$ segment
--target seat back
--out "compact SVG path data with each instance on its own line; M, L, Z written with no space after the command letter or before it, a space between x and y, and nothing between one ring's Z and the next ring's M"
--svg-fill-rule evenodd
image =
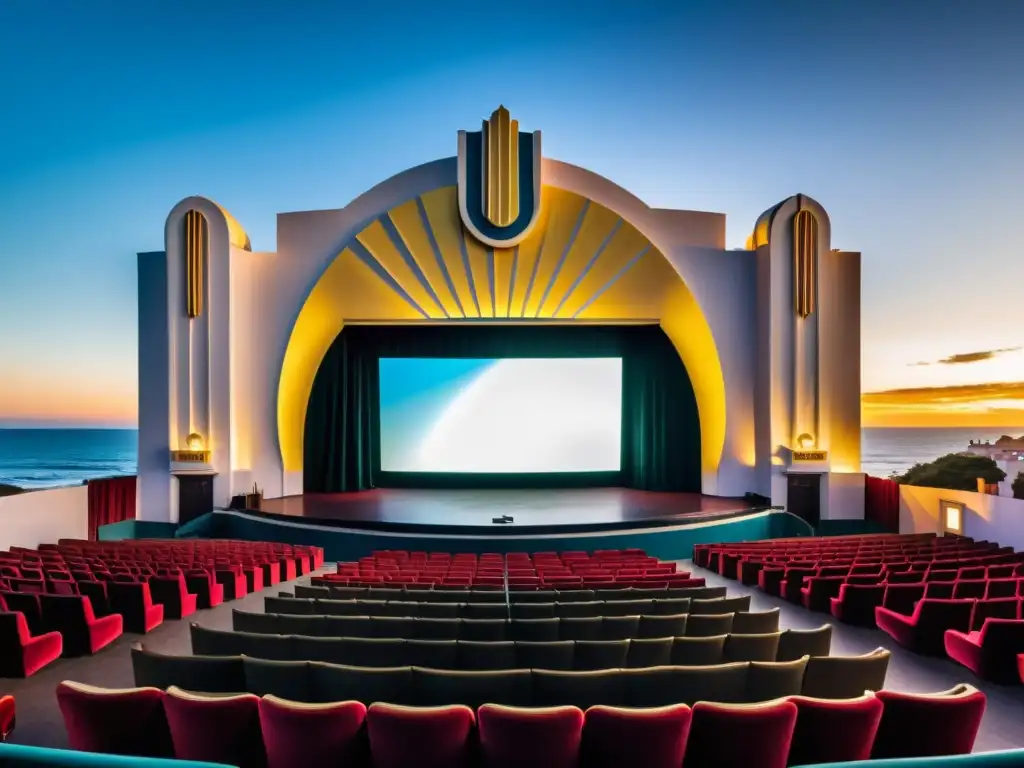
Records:
M922 642L920 648L931 647L943 648L943 635L945 631L951 629L963 632L969 632L973 612L976 601L972 599L940 599L924 598L917 604L914 615L916 619L915 625Z
M923 583L919 584L888 584L882 605L886 608L905 615L911 615L914 611L916 603L924 598L925 587Z
M986 705L985 695L971 686L963 684L945 692L936 694L914 694L883 690L875 693L883 704L883 712L871 755L872 759L939 756L967 754L972 751Z
M642 766L646 768L679 768L683 761L691 720L691 709L685 703L658 708L639 710L597 705L587 709L585 715L582 749L582 764L591 768L620 768L631 765Z
M374 702L367 711L367 730L375 768L405 768L410 765L467 767L471 758L471 736L475 722L474 710L462 705L414 708Z
M798 710L795 728L789 754L789 764L794 766L868 760L882 715L883 703L873 693L868 692L860 697L840 700L831 700L800 696L790 698Z
M248 768L261 768L267 764L259 716L259 697L249 694L230 696L207 696L189 693L173 686L168 689L164 699L164 706L176 757L180 759L223 763Z
M353 701L319 704L299 704L266 694L259 702L259 718L267 755L267 768L291 768L289 766L358 765L364 756L363 741L360 737L367 711L364 703Z
M782 700L762 704L744 705L713 704L701 701L694 705L684 764L697 766L712 765L727 768L756 765L760 768L785 768L797 717L797 706L790 701Z
M174 753L163 705L164 693L157 688L102 689L78 683L62 682L57 686L57 701L64 721L70 747L76 751L155 757L173 757Z
M832 627L829 623L815 629L803 630L788 629L782 632L779 642L778 651L775 661L791 661L805 656L828 656L831 648Z
M1011 619L1021 618L1021 601L1015 597L985 599L977 601L972 619L971 630L979 630L983 627L986 620L990 618Z
M809 661L804 677L802 695L815 698L834 699L856 698L862 695L865 690L878 691L884 687L890 652L882 647L874 651L858 656L834 656L812 657Z
M578 767L584 720L584 713L576 707L568 706L529 709L486 704L479 708L477 715L480 750L483 763L491 768L527 768L541 764L547 768L574 768Z

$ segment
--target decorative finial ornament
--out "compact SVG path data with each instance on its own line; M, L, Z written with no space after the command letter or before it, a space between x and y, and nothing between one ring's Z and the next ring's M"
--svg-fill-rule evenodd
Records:
M512 248L526 237L539 216L541 193L541 133L520 133L518 121L512 119L508 110L501 104L483 124L480 132L460 131L458 135L458 197L460 214L464 227L475 239L492 248Z

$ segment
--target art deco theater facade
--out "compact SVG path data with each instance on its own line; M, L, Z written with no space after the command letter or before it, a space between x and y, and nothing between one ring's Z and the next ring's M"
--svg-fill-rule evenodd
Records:
M818 503L822 519L862 518L864 481L860 469L860 254L833 249L829 216L818 202L800 193L771 206L754 224L746 249L726 249L725 214L653 208L605 178L585 169L542 157L540 133L523 133L502 107L477 132L460 132L457 155L406 170L363 193L344 207L278 215L276 252L253 252L244 229L224 208L203 197L188 197L174 206L166 220L164 251L139 254L139 506L142 519L177 521L181 499L201 477L218 507L257 484L267 498L304 493L307 411L319 366L344 327L409 325L660 326L684 365L689 384L678 395L694 405L697 428L688 440L695 473L692 491L729 497L757 494L777 505Z

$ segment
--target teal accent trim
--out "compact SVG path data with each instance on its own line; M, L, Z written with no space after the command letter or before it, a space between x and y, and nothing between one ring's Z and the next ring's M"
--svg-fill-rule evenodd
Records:
M320 526L298 522L287 522L255 517L237 512L217 511L208 516L211 536L256 541L267 541L323 547L328 561L355 560L375 550L392 549L483 553L492 552L580 549L588 550L638 547L661 559L674 560L691 558L694 544L747 541L803 535L799 525L791 516L775 513L764 513L707 524L695 524L669 528L641 529L579 534L517 536L513 534L496 536L465 536L434 534L376 532Z
M1003 751L974 753L966 755L939 757L901 758L825 764L817 764L806 768L1024 768L1024 749Z
M228 768L225 764L168 759L164 759L91 753L9 744L0 744L0 764L6 768L25 768L42 766L52 768Z
M467 216L480 233L489 238L501 241L507 241L523 233L529 225L533 217L535 205L540 203L535 199L534 180L534 137L532 133L520 132L518 136L519 146L519 187L520 207L518 219L507 227L496 227L487 220L482 209L483 194L482 189L483 177L482 166L484 149L482 132L466 132L466 186Z
M179 526L175 523L166 523L150 521L126 520L117 523L101 526L98 530L98 540L103 541L115 541L132 539L155 538L174 538Z

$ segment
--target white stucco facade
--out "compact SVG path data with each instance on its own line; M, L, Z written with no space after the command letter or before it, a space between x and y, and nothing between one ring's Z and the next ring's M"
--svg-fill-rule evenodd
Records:
M214 505L226 507L231 497L258 485L268 499L302 492L302 469L288 468L282 456L278 401L286 352L303 305L332 263L369 222L411 199L456 184L456 158L448 158L410 169L378 185L340 209L278 214L276 252L251 252L240 226L218 205L202 197L186 198L173 207L165 223L165 251L139 254L139 519L159 521L177 520L177 485L171 471L170 451L185 449L189 433L202 434L211 455L206 470L214 474ZM784 506L788 471L814 471L822 474L822 518L863 517L863 476L860 472L860 258L858 253L832 252L828 214L812 199L797 195L777 205L760 243L748 250L726 250L724 214L653 209L619 186L582 168L544 158L542 165L543 186L575 193L631 223L664 256L696 302L712 335L724 384L724 439L717 461L702 474L702 492L722 496L763 495ZM794 311L793 217L798 209L812 210L817 221L816 312L802 319ZM189 210L201 212L209 226L204 312L193 319L186 312L184 217ZM822 462L797 467L793 460L794 439L805 432L814 436L814 449L829 452Z

